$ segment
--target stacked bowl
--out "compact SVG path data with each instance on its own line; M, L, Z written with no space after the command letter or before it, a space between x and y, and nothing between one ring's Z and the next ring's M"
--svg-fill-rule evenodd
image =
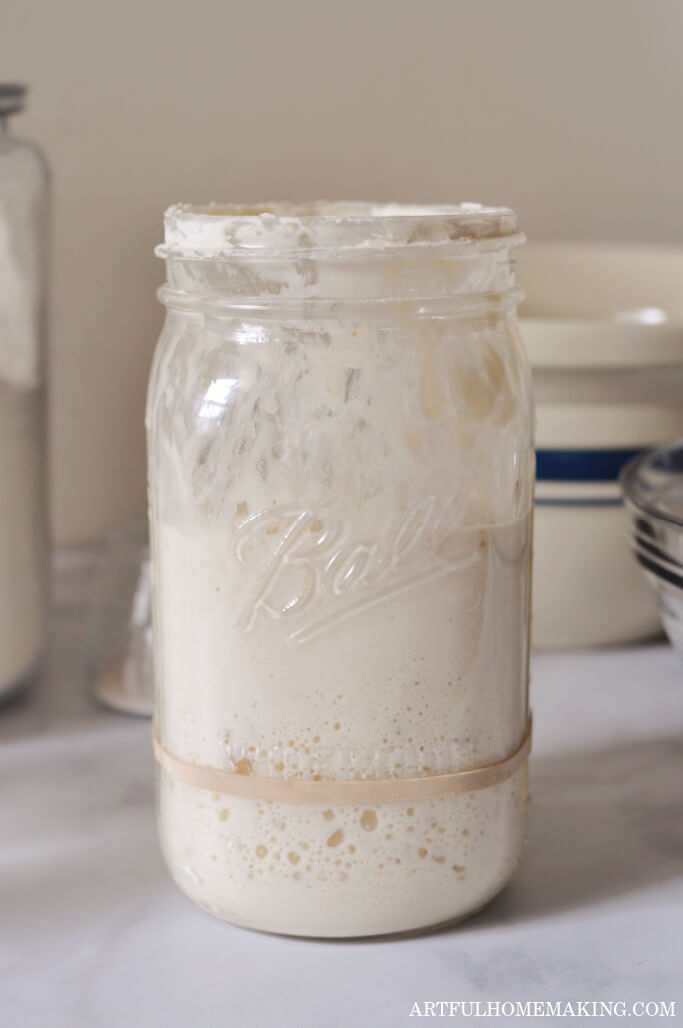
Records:
M635 557L655 593L660 614L667 633L675 649L683 656L683 440L676 443L635 457L623 469L620 479L628 521L628 542Z
M518 250L518 278L528 297L520 309L520 331L530 359L536 402L537 485L535 510L532 639L537 648L560 648L622 644L652 637L662 631L654 596L631 556L624 532L623 508L618 479L623 467L634 454L683 436L683 249L678 247L567 243L529 245Z

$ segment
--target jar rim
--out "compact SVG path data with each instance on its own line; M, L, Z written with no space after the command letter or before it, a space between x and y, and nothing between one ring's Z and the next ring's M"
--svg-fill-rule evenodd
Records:
M429 248L462 250L463 246L486 249L517 245L523 241L514 211L507 207L482 205L478 203L440 204L403 204L348 201L316 201L309 203L272 202L260 204L175 204L167 210L164 217L165 242L154 251L162 258L223 260L230 257L306 255L354 251L367 255L374 252L384 253Z

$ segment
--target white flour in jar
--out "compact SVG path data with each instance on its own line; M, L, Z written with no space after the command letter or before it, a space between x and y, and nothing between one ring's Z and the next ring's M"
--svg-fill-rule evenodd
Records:
M515 752L526 730L530 470L506 456L531 430L511 398L526 372L508 361L508 327L493 315L454 340L446 327L415 323L394 309L385 328L364 320L289 321L276 346L248 319L203 319L193 325L169 319L167 345L155 360L149 409L152 535L158 735L168 752L190 764L287 779L400 778L479 768ZM527 768L494 787L457 796L378 804L297 804L234 797L187 785L160 770L160 841L177 884L199 905L234 923L285 933L338 936L367 935L423 927L469 914L496 893L522 857Z
M3 158L4 175L0 200L0 700L10 692L36 665L44 646L45 622L44 574L45 546L43 459L43 394L39 384L39 337L41 282L41 260L34 228L36 198L43 184L33 154L21 150Z
M44 634L44 607L43 584L44 579L42 451L39 390L10 386L0 381L0 699L32 670L42 651Z

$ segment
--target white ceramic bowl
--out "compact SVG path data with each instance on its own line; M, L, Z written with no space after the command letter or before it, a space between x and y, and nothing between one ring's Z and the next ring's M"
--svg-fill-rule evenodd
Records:
M533 617L532 637L535 647L580 647L623 643L653 636L662 629L655 601L629 552L617 479L622 466L635 452L683 434L683 248L581 244L532 244L518 251L518 278L528 297L520 310L522 335L532 366L537 412L537 481L534 544Z

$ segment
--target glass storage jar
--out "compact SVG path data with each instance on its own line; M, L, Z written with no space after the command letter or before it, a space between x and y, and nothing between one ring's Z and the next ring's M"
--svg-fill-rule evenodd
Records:
M464 917L481 907L504 885L523 850L529 725L527 701L530 529L534 469L530 377L516 325L517 289L511 251L522 242L512 211L475 205L432 207L318 204L300 207L172 207L164 219L167 283L159 293L168 311L152 368L147 410L156 693L155 735L161 844L172 875L185 893L204 909L240 925L289 934L340 937L413 930Z
M23 109L25 90L22 86L0 85L0 701L8 698L36 672L45 646L47 579L46 546L44 350L47 177L45 161L35 145L12 137L8 129L9 116Z

